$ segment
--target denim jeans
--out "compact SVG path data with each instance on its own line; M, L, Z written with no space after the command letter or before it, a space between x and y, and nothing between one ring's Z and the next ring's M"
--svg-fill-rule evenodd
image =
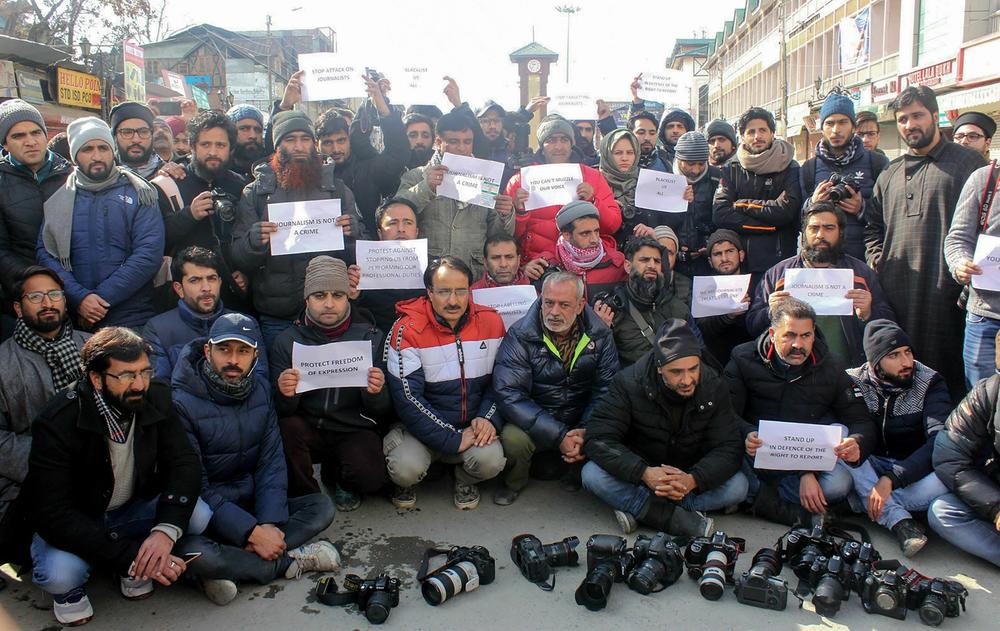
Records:
M968 553L978 556L1000 567L1000 534L994 525L983 519L954 494L948 493L933 501L928 512L928 522L932 529L945 540Z
M965 369L966 387L970 389L980 380L996 374L997 370L995 352L996 348L995 337L1000 327L1000 320L967 313L963 349L963 356Z
M31 553L33 561L32 581L49 594L60 595L86 584L89 577L90 564L79 556L52 546L36 533L31 542ZM105 526L110 530L114 530L120 538L143 540L155 525L156 508L159 497L146 501L133 500L105 515ZM199 498L185 533L199 534L205 530L212 516L211 508Z
M261 314L259 318L259 324L265 347L270 352L276 338L293 324L293 320L287 320L273 317Z
M749 481L749 488L746 501L751 502L756 498L762 482L766 482L776 487L781 498L786 501L797 505L801 505L799 496L800 480L799 472L794 472L753 469L753 459L748 456L744 459L742 471ZM834 469L827 472L822 471L814 472L826 500L828 506L847 499L854 486L853 480L849 466L838 460Z
M203 535L183 536L175 547L174 554L181 555L200 551L203 555L191 563L188 571L192 577L211 579L227 579L237 581L252 581L264 585L284 574L292 560L285 554L272 561L265 560L254 553L232 545L223 544ZM284 534L287 551L301 546L326 529L334 521L335 507L328 495L318 493L288 499L290 517L287 522L278 525Z
M652 492L645 484L635 485L615 477L590 460L582 469L582 482L584 487L614 509L623 511L635 516L641 515L646 504L652 496ZM695 511L704 511L719 510L738 504L746 498L748 482L742 472L738 472L719 487L703 492L690 492L678 504L685 509Z
M910 511L926 511L934 499L947 493L948 489L932 471L924 477L907 486L893 490L883 506L883 510L877 521L881 525L890 529L902 520L912 518ZM888 457L870 456L863 464L856 468L848 468L854 480L854 492L849 499L855 511L867 514L868 497L881 476L892 469L897 460Z

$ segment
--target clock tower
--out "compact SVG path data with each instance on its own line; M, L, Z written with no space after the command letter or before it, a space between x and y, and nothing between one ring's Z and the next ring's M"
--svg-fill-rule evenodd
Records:
M510 61L518 66L520 93L520 104L527 104L534 96L547 96L547 85L551 64L558 60L558 54L534 41L510 54ZM530 140L531 147L536 147L535 133L537 129L539 119L546 114L546 108L542 108L540 117L532 118Z

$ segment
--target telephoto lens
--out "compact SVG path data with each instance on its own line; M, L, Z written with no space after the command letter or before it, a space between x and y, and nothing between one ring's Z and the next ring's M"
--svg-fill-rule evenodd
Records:
M757 552L753 558L751 568L736 579L735 592L738 602L757 607L775 610L785 610L787 602L787 583L779 577L782 567L781 557L775 549L763 548Z
M478 588L480 584L480 577L475 565L469 561L460 561L430 575L421 585L421 592L427 603L433 606L439 605L463 591L472 591Z
M696 537L689 543L685 552L685 562L690 576L699 580L699 590L702 596L709 600L717 600L722 597L727 583L732 583L735 563L745 544L744 539L727 537L724 532L718 531L710 537Z

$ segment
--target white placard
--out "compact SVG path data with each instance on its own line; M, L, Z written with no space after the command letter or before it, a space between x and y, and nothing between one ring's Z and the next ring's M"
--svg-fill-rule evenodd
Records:
M583 181L582 173L579 164L571 163L563 164L548 164L525 167L520 170L522 188L529 192L529 196L525 203L525 209L529 211L554 205L562 206L578 198L577 189Z
M362 77L365 67L337 53L311 53L298 55L298 68L304 72L301 83L301 95L303 101L320 101L364 96Z
M437 105L443 98L443 91L445 84L443 77L445 73L431 65L421 62L409 60L387 69L387 77L392 85L389 95L393 103L404 105Z
M546 110L548 114L556 113L571 121L584 120L596 121L596 113L597 107L595 98L589 93L585 92L568 90L556 92L549 90L550 99Z
M503 320L505 327L509 329L511 325L518 321L525 315L537 298L536 288L529 284L490 288L473 289L473 301L478 304L492 307L498 311Z
M346 387L367 387L367 370L373 366L371 341L350 341L333 343L315 346L301 344L293 341L292 356L292 368L299 370L299 381L295 390L296 394L318 389Z
M637 92L639 98L661 103L666 108L674 107L691 108L691 78L680 70L668 69L659 70L643 72Z
M748 310L749 303L742 301L748 291L751 275L738 275L700 276L693 277L691 315L695 318L741 313Z
M793 296L811 305L818 315L851 316L854 312L853 301L845 296L853 287L854 273L852 269L788 268L784 274L784 289Z
M441 163L449 169L437 189L437 195L458 201L494 209L496 196L500 191L500 186L505 165L501 162L463 156L445 152Z
M640 208L672 213L688 212L688 202L683 197L684 192L688 185L685 175L678 175L656 171L651 169L640 169L635 191L635 205Z
M756 450L754 468L761 469L791 471L832 471L836 465L837 457L832 449L841 442L843 433L840 426L760 420L758 430L758 437L764 444Z
M344 239L343 228L336 225L336 220L341 214L341 200L337 199L319 200L268 204L268 220L278 224L278 231L270 235L270 250L272 256L316 252L344 250Z
M972 287L978 290L1000 291L1000 237L979 234L973 259L973 263L982 269L982 275L972 275Z
M424 287L423 275L428 263L428 250L427 239L408 240L366 241L362 240L356 242L356 261L361 270L361 276L358 288L362 290L377 289L420 289Z

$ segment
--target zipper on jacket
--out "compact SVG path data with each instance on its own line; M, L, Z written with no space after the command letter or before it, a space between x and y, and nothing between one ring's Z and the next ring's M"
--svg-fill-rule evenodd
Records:
M461 408L460 423L465 424L467 417L467 387L464 366L464 352L461 339L458 333L456 333L456 343L460 373Z

